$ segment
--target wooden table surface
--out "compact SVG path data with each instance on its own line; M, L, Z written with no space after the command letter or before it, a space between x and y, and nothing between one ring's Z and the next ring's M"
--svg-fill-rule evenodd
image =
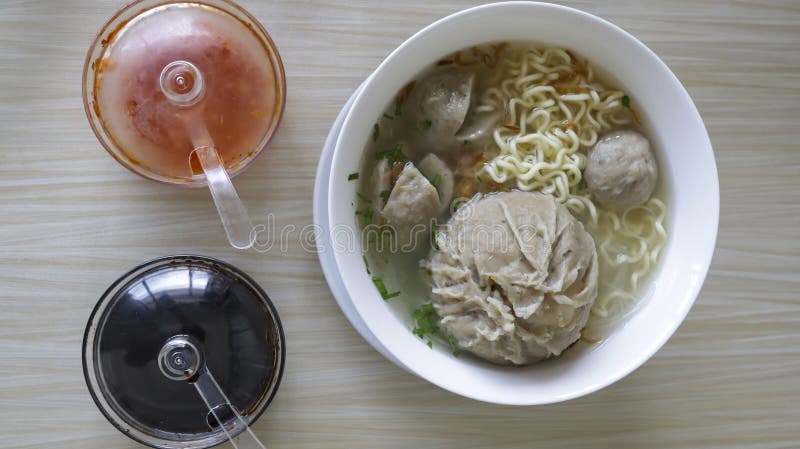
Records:
M176 253L196 253L224 258L253 275L271 295L283 319L288 343L287 367L278 396L254 429L270 448L651 448L800 448L800 130L800 3L796 1L572 1L566 3L604 17L630 31L662 57L687 87L708 127L719 167L722 200L719 240L709 276L691 314L668 344L645 366L618 383L590 396L553 406L518 408L488 405L457 397L400 370L373 350L350 326L331 297L315 255L304 251L297 240L267 253L229 249L208 192L176 189L139 179L108 157L89 128L81 103L81 73L84 55L96 31L123 2L92 0L4 0L0 5L0 448L133 448L139 446L115 430L96 409L86 389L81 370L81 339L91 309L108 284L135 265L150 258ZM241 1L265 25L281 50L288 78L288 106L276 140L236 184L255 220L276 211L278 225L312 222L312 192L316 166L327 130L350 93L390 51L418 29L443 16L475 3L468 1Z

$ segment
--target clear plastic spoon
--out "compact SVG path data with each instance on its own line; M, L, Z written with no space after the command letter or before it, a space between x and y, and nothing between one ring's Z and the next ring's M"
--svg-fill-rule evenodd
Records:
M250 428L237 409L226 396L207 367L202 352L190 337L183 335L176 335L168 340L160 350L158 360L161 371L167 378L177 381L187 381L192 384L208 408L216 423L223 431L235 449L266 449Z
M224 164L202 119L202 111L205 88L202 75L196 66L186 61L176 61L165 66L160 75L160 87L166 98L178 106L185 108L184 118L194 149L190 157L196 159L202 169L230 244L236 249L246 249L251 247L253 243L252 222L225 169Z

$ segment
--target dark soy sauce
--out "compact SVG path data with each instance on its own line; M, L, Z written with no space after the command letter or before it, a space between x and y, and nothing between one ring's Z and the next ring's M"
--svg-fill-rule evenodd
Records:
M280 356L278 326L268 307L250 287L230 274L204 266L189 265L169 268L145 275L128 286L108 310L105 325L98 343L98 363L107 398L135 422L140 423L144 432L153 433L153 429L166 432L194 434L209 432L208 410L192 384L188 382L170 380L161 373L158 364L159 349L171 336L188 335L198 342L209 369L228 398L246 416L266 393L279 374Z

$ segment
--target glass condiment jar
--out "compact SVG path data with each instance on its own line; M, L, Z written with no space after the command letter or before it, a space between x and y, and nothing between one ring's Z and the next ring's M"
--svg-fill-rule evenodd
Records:
M265 410L277 391L285 361L284 335L278 314L266 293L246 274L225 262L201 256L172 256L153 260L135 268L117 280L102 296L92 313L86 328L83 344L83 365L86 382L97 406L110 422L122 432L140 443L159 448L206 448L240 436L238 447L263 447L248 428Z
M83 102L92 130L110 155L128 169L148 179L176 186L209 187L231 244L239 249L252 245L252 224L229 179L245 170L257 157L272 138L280 122L286 102L286 82L281 58L270 36L254 17L233 2L226 0L179 1L139 0L128 5L113 16L99 32L88 52L83 70Z
M189 156L194 147L188 132L180 121L181 107L173 104L162 94L159 83L162 72L170 64L177 61L189 61L203 74L206 102L203 119L231 177L241 173L257 156L273 136L284 110L286 90L284 70L276 47L266 31L255 18L233 2L222 0L203 0L199 2L144 0L131 3L113 16L98 34L87 55L83 77L84 106L92 128L102 144L115 159L133 172L155 181L188 186L203 186L205 181L202 175L190 168Z

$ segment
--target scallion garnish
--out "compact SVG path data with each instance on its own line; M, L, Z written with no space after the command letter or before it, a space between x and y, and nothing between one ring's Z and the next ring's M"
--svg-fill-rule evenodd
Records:
M382 190L379 194L379 195L384 201L388 201L388 199L390 195L390 190L386 189L388 190Z
M364 218L365 224L371 224L373 221L373 215L374 211L370 208L367 208L364 213Z
M452 208L454 211L461 207L461 206L464 202L461 198L457 198L453 200L452 204Z
M437 173L431 182L434 188L438 188L439 185L441 181L441 175Z
M371 274L371 273L368 261L366 255L362 255L363 262L364 262L367 274Z
M625 108L630 108L630 100L629 96L625 95L624 95L621 100L622 106L627 107Z
M459 357L460 353L460 351L456 340L454 336L452 335L448 335L447 338L452 350L452 354L456 357Z
M432 239L433 245L436 250L440 249L438 245L437 238L440 230L438 225L433 225L432 228Z
M425 120L420 121L418 125L421 130L428 130L430 129L432 125L432 121L427 119Z
M368 206L366 209L362 210L358 210L354 213L358 216L361 216L363 221L363 225L365 226L371 224L372 224L374 211L370 208Z
M348 175L348 181L356 180L359 179L359 173L355 172Z
M360 198L364 203L371 204L372 202L373 201L359 192L355 193L357 194L358 198Z
M403 145L398 143L394 148L390 150L380 151L376 153L376 158L380 160L385 158L390 164L398 161L408 159L402 151Z
M466 145L471 145L472 143L472 141L468 139L467 139L463 141L463 144Z
M373 127L372 134L372 138L375 143L379 138L380 130L379 126L376 122Z
M394 117L388 114L384 113L383 116L385 118L389 120L393 120Z
M381 295L382 299L387 300L396 297L400 295L400 291L392 292L390 293L386 287L382 279L378 276L372 276L372 281L378 290Z
M439 318L432 303L423 304L412 312L412 317L415 321L416 325L412 330L412 333L422 339L427 339L428 346L432 348L432 342L428 336L433 335L438 331L438 322Z

